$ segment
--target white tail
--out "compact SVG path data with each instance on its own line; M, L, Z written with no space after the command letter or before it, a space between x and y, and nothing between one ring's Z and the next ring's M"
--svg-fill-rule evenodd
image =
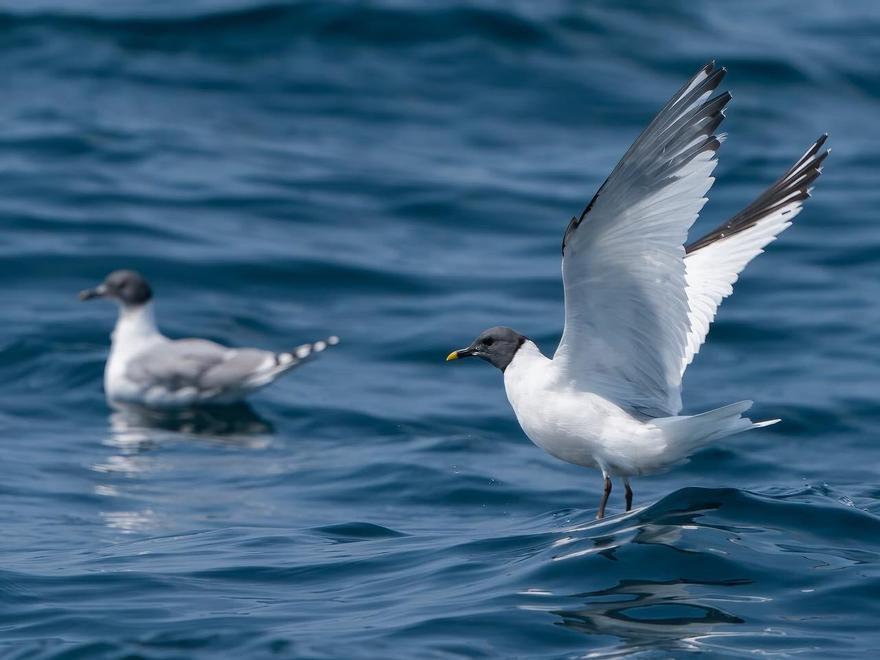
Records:
M665 431L668 441L668 449L678 457L672 462L680 462L685 460L697 449L718 439L752 429L764 427L777 423L782 420L774 419L756 422L742 415L753 406L753 401L745 400L692 416L679 416L656 419L652 422Z

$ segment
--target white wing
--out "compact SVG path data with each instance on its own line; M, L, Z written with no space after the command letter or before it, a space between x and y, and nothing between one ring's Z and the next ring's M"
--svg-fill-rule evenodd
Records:
M687 294L690 310L690 327L685 354L680 366L682 374L691 362L705 340L710 325L722 300L732 293L732 287L747 264L783 231L790 226L792 220L800 211L803 203L809 196L810 187L821 172L821 166L830 150L820 151L827 138L825 134L818 139L796 163L772 186L741 212L702 238L686 247L687 255L685 259Z
M554 359L561 377L569 386L598 394L622 406L654 416L673 415L680 410L681 361L689 331L688 302L685 290L684 244L689 230L706 200L704 196L712 184L719 138L714 135L730 97L727 93L708 99L726 73L711 63L705 66L674 96L636 140L579 218L572 218L563 241L563 277L565 292L565 329Z

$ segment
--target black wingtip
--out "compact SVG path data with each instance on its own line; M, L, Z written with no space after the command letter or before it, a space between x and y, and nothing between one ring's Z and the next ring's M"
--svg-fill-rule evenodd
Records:
M708 62L697 70L691 77L691 81L701 75L705 75L711 78L715 78L717 84L727 74L727 69L723 67L716 67L716 61L713 59Z
M819 152L829 135L823 134L791 168L773 185L748 206L728 221L694 242L685 246L686 253L690 254L717 241L753 227L765 217L793 203L802 201L810 197L813 182L819 177L822 171L821 165L831 151Z
M695 72L691 79L680 88L654 118L642 134L624 155L622 163L645 134L656 128L656 123L663 118L667 119L670 112L682 113L684 108L690 108L700 98L708 98L696 110L692 110L685 123L672 124L670 129L662 134L665 138L658 143L675 155L667 160L667 165L681 166L697 155L708 150L717 151L723 138L714 135L725 116L723 110L732 98L730 92L726 90L713 97L709 96L716 91L728 70L724 67L716 68L716 61L712 59ZM579 216L573 217L565 230L562 245L563 254L570 238L598 200L609 179L606 180ZM688 139L703 136L705 140L698 142Z
M711 83L711 88L714 89L718 87L721 83L725 77L727 73L726 69L720 68L709 72L708 79Z

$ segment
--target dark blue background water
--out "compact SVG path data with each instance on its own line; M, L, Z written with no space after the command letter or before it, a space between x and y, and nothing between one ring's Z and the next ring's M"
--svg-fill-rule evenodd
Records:
M0 633L3 655L14 658L367 657L600 657L637 652L656 658L699 650L731 656L857 657L880 646L880 494L877 391L880 332L878 188L880 13L875 3L513 2L342 2L11 0L0 3L0 219L0 435L3 476L0 486ZM713 56L730 69L727 84L733 94L717 183L698 229L707 229L743 206L827 129L834 151L812 199L791 230L747 270L685 381L685 402L691 412L754 397L756 417L783 417L779 426L725 440L670 474L636 481L637 513L594 524L599 475L555 460L527 442L509 410L497 372L479 364L445 365L442 358L490 324L511 324L552 352L562 326L559 250L562 231L660 105L695 69ZM119 266L138 268L153 281L164 331L280 350L333 332L341 346L252 399L252 409L157 426L114 417L103 401L101 374L115 311L108 305L78 303L74 294Z

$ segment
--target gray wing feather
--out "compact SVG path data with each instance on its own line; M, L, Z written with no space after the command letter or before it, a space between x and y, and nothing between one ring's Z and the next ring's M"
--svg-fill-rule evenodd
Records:
M221 389L243 385L261 369L275 361L274 353L255 349L231 349L211 341L200 339L183 339L162 344L144 352L129 363L126 374L131 380L147 386L162 386L174 391L188 386L200 389Z
M629 149L585 211L569 223L563 241L563 276L565 299L565 328L553 360L558 366L561 381L626 407L654 416L675 415L681 408L681 360L686 348L689 325L684 259L686 235L706 200L705 195L712 183L719 138L714 134L723 119L723 109L730 97L726 92L711 98L725 73L710 63L697 72L660 112Z
M239 349L232 351L228 351L229 355L226 360L209 368L200 378L200 387L211 389L217 388L224 389L245 384L258 373L267 371L277 363L276 357L273 353L257 349Z

